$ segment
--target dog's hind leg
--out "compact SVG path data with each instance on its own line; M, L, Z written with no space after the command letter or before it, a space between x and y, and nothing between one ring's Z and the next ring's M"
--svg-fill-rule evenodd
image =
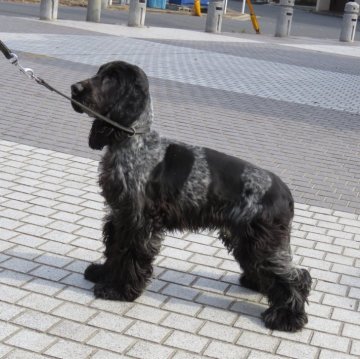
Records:
M239 264L243 272L240 277L239 281L242 286L255 291L260 291L259 279L251 256L252 249L252 245L249 246L247 243L252 243L252 239L245 235L244 231L238 228L232 231L224 228L220 230L219 237L223 243L230 253L232 252L235 258Z
M305 303L308 297L311 285L311 277L307 270L295 268L291 261L289 238L289 230L286 226L261 223L257 221L242 228L240 240L233 243L233 252L236 259L238 260L244 271L241 281L246 286L252 289L256 289L268 296L270 307L262 315L266 327L273 329L293 332L301 329L307 322L307 317L305 311Z

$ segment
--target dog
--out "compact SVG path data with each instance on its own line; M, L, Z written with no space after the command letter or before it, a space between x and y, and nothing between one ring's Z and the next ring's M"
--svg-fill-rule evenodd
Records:
M96 150L106 149L99 166L99 182L107 209L103 228L104 252L105 260L103 264L91 263L85 271L85 278L95 283L94 293L97 298L126 301L133 301L141 295L152 275L153 270L152 263L160 249L163 236L166 231L185 230L197 231L205 229L217 230L223 243L239 264L243 271L239 281L244 287L261 292L268 297L269 307L262 315L266 328L292 332L302 329L307 322L305 307L311 286L311 277L307 270L294 267L290 250L290 232L294 211L294 203L290 190L278 176L243 160L206 148L186 144L162 137L150 128L153 118L153 113L147 76L139 67L122 61L114 61L101 66L94 77L71 85L72 99L105 116L118 124L132 129L130 135L95 117L89 136L89 146ZM74 102L73 109L80 113L85 111Z

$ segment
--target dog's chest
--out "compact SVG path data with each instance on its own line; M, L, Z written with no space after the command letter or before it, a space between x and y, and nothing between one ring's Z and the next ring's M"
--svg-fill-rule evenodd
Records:
M126 192L131 193L138 192L143 192L150 173L153 168L158 161L162 154L161 148L157 146L151 150L142 142L133 142L128 145L114 149L109 148L104 157L100 169L100 184L106 198L106 192L115 193L119 193L120 188L122 193Z

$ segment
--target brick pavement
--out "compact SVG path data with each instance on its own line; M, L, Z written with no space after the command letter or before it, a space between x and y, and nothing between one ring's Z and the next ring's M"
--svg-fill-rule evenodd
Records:
M314 279L313 289L308 307L309 323L301 333L291 334L266 330L259 318L267 303L263 296L238 286L239 268L212 233L173 233L166 237L161 253L156 262L154 278L147 290L134 304L94 300L90 284L81 276L88 262L101 259L102 248L100 231L103 206L96 182L98 154L90 151L86 144L89 121L72 111L69 104L17 74L7 62L0 61L1 80L8 85L0 88L0 346L0 357L19 358L57 357L62 358L220 358L355 358L360 356L360 290L359 145L359 113L355 100L340 110L335 100L332 109L324 103L299 103L298 91L317 86L315 81L297 82L287 100L259 96L256 86L252 93L245 92L236 78L243 69L232 68L226 75L240 87L227 89L209 84L219 64L204 62L197 82L186 68L186 79L172 78L174 58L178 56L177 70L181 76L187 59L195 55L202 59L218 54L213 58L247 62L247 75L255 74L261 61L269 69L274 68L282 77L302 74L326 72L322 82L330 91L317 94L310 88L317 100L338 91L336 80L348 78L353 88L342 87L343 97L354 98L358 76L355 58L294 49L271 43L252 43L245 38L226 43L207 43L198 39L199 48L192 52L193 41L171 42L160 39L159 55L153 52L154 40L129 40L103 34L104 58L120 55L133 62L142 61L142 56L152 62L142 64L149 71L156 112L156 128L166 135L220 149L257 163L280 174L291 186L297 200L292 239L294 259L299 265L309 269ZM70 47L77 49L77 61L63 44L60 27L36 23L36 35L19 35L8 39L25 64L64 91L68 91L68 85L93 73L101 56L95 58L91 48L99 39L91 33L66 27L63 33ZM0 22L0 32L6 32L6 20ZM317 64L320 60L325 64L322 71ZM270 85L275 81L273 77L266 77ZM115 49L123 44L123 51Z

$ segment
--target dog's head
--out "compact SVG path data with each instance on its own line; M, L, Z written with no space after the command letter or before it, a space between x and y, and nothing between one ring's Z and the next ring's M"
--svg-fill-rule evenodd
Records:
M141 115L149 104L149 86L147 76L139 67L120 61L114 61L101 66L95 76L86 80L76 83L71 86L71 90L72 98L77 101L102 115L107 117L123 126L134 126ZM117 130L103 121L95 118L89 136L89 146L94 149L101 149L112 142L116 137ZM87 112L79 106L72 102L73 109L80 113Z

